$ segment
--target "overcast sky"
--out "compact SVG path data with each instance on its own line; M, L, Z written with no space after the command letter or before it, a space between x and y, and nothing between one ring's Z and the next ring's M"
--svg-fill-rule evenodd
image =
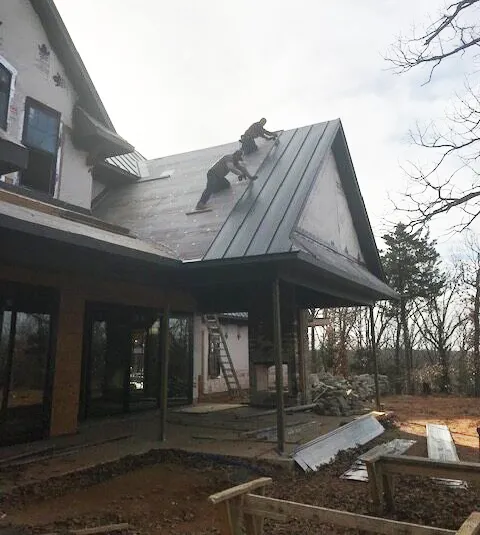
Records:
M55 0L59 10L118 132L149 159L237 140L249 124L263 116L268 119L267 129L286 129L340 117L343 123L362 192L377 237L382 231L381 219L393 211L387 197L404 189L405 176L399 165L413 154L407 140L407 130L419 121L440 118L453 92L461 87L464 66L456 60L438 72L435 83L421 87L426 72L416 72L403 77L391 73L383 57L399 32L407 33L412 25L425 22L427 13L434 14L445 3L440 0L244 0L104 0ZM439 224L432 229L437 236L445 225Z

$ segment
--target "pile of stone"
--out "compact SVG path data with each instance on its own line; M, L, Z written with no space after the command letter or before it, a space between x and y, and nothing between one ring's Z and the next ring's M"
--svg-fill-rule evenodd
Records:
M375 385L373 376L366 374L355 376L348 379L341 377L336 377L329 373L323 373L321 374L310 374L310 380L312 395L312 403L316 404L316 410L319 414L337 416L354 414L360 412L364 409L366 403L371 403L375 396ZM387 376L379 375L379 382L380 393L385 394L389 393L390 389Z

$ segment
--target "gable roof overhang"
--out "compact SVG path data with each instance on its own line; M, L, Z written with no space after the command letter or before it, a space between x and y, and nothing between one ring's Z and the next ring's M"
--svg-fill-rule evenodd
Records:
M356 306L371 305L378 301L396 299L397 295L392 289L362 266L347 258L338 258L330 262L303 251L286 253L192 262L184 263L185 283L196 296L201 311L209 312L248 310L255 304L259 287L263 287L276 277L295 286L298 306L304 308L314 307L323 308L342 306Z
M16 236L28 256L35 257L32 247L37 247L41 242L56 250L68 249L72 258L78 256L88 258L91 253L109 260L113 274L120 269L122 261L141 268L148 268L158 277L159 269L179 267L181 262L166 250L131 236L125 229L115 228L91 217L46 205L36 209L30 206L30 202L22 204L0 201L0 230L6 236ZM47 249L40 250L39 255L48 258ZM5 251L9 249L2 240ZM24 241L30 243L29 247L25 247ZM12 245L11 250L17 248Z

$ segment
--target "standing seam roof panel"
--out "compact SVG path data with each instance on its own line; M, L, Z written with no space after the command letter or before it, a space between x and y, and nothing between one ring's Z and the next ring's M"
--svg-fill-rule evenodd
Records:
M306 145L308 147L307 151L311 150L309 142L310 139L309 134L314 126L309 126L297 130L296 144L291 147L296 149L292 155L290 150L285 153L280 165L275 170L268 178L270 187L265 200L266 208L261 215L256 232L246 234L249 240L249 244L244 254L249 255L258 255L265 254L271 239L271 235L276 229L271 227L272 222L271 219L277 215L279 220L284 216L286 207L285 203L280 203L276 202L280 192L285 189L286 184L288 189L288 178L297 167L303 165L300 157ZM283 252L287 251L290 244L287 243ZM275 212L275 208L278 204L278 213ZM297 137L302 140L299 144Z
M276 229L275 234L268 249L268 253L276 253L284 251L286 242L291 240L291 234L298 222L309 194L325 162L325 155L330 147L333 139L338 131L340 122L337 120L323 123L324 129L318 141L315 152L306 169L303 178L298 184L289 204L288 210ZM293 242L289 250L294 250Z
M253 237L251 245L248 251L249 255L263 254L267 253L277 233L279 227L289 212L291 203L299 186L305 181L305 174L312 159L316 153L318 145L326 128L326 124L318 124L309 128L306 139L293 159L287 171L279 184L277 191L269 209L265 216L262 233L258 233ZM289 238L290 232L288 232L278 237L279 247L279 252L284 252L289 250L291 243Z
M216 249L212 246L212 251L217 258L222 257L234 258L246 255L251 244L252 238L258 232L266 213L269 209L278 187L278 184L274 177L284 175L284 169L288 169L291 161L298 152L298 147L302 145L307 137L307 133L298 129L293 131L293 135L289 140L287 137L287 144L280 157L270 162L262 171L259 175L259 182L261 182L261 188L255 198L251 199L248 205L249 210L245 217L238 217L234 209L229 217L236 223L237 227L235 235L227 247L223 250L216 244ZM280 147L285 146L285 141L280 137Z
M269 210L281 184L278 180L283 180L288 172L300 149L308 136L308 131L310 127L303 129L297 129L287 147L280 158L274 164L272 170L268 169L261 173L259 180L263 181L262 187L254 202L251 207L247 216L239 225L237 232L234 238L223 255L223 257L238 257L251 254L249 250L255 237L260 236L262 229L262 224ZM235 217L234 211L231 216Z
M204 259L214 259L223 257L229 249L232 243L236 240L238 232L244 221L249 217L252 206L255 207L258 198L266 185L266 181L260 178L257 181L250 185L236 204L231 213L222 226L216 237L204 255ZM288 149L297 130L293 130L282 134L279 147L282 149L281 157L271 158L263 163L258 172L261 177L265 174L269 175L279 162ZM254 192L256 187L259 188L258 192ZM245 244L245 248L249 244Z

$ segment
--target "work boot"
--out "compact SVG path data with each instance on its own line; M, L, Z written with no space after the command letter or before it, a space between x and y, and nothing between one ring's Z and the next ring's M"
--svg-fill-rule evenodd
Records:
M199 201L196 206L195 210L199 211L201 210L205 210L207 207L206 203Z

